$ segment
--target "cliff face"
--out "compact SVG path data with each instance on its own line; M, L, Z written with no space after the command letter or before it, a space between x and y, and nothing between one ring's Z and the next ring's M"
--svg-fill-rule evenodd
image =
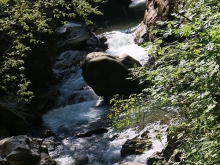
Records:
M140 26L136 31L135 33L136 37L135 36L135 41L137 44L141 44L146 41L150 40L151 38L148 33L149 28L153 25L158 21L163 21L167 20L172 19L171 14L173 11L184 6L184 3L181 1L183 0L146 0L145 7L145 12L144 16L143 21Z

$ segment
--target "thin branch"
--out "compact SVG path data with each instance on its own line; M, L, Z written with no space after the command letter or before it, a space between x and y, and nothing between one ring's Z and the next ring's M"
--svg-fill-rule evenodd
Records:
M179 15L183 17L188 20L188 21L193 22L193 21L184 15L180 13L180 12L175 9L173 10Z

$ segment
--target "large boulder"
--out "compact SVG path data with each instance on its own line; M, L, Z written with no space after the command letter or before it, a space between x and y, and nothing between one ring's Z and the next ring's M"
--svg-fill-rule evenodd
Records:
M141 66L141 64L136 60L129 56L130 55L125 54L119 57L114 56L101 52L94 52L87 55L85 60L81 65L82 71L82 75L87 83L94 91L97 95L102 96L103 96L107 99L108 99L112 98L115 94L124 95L129 95L133 93L139 93L143 90L143 85L140 85L138 80L134 80L128 79L126 79L132 76L128 74L132 73L129 69L134 67L134 65Z
M75 50L87 50L88 52L97 51L105 51L107 48L106 40L105 38L101 38L94 33L94 29L95 31L97 28L97 26L93 24L87 25L86 23L82 22L69 22L64 25L57 28L56 31L59 39L58 46L59 53L62 53L66 51Z
M86 26L85 23L77 23L69 22L64 25L56 29L56 31L58 35L59 39L58 46L60 52L63 52L69 50L77 50L81 49L85 46L86 42L90 37L89 32L86 31L85 26Z
M36 111L31 109L27 107L25 102L16 102L16 98L10 97L0 97L0 139L10 136L25 134L26 134L31 126L40 124L42 119L40 115Z
M27 133L27 131L29 127L29 125L25 118L22 114L21 112L14 110L16 109L11 108L8 106L4 104L0 103L0 126L5 129L8 130L10 135L16 135L23 134Z
M149 132L147 131L143 133L140 137L138 136L137 136L132 139L128 139L122 146L121 153L121 157L125 157L129 155L137 155L142 154L147 150L149 150L152 146L152 142L149 137L148 139L148 134Z
M43 114L52 109L56 105L59 95L60 97L60 92L58 90L54 89L50 89L46 91L41 95L37 97L37 98L33 100L30 106L31 109L36 111L37 113L42 114Z
M45 145L41 145L43 144L43 140L42 139L32 138L22 135L18 136L15 136L7 138L4 139L0 141L0 164L3 165L57 165L57 163L52 159L50 157L48 153L48 150Z

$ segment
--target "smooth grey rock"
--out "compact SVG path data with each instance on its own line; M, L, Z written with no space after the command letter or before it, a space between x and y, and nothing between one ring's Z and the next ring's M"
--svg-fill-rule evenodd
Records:
M111 99L115 94L119 94L121 96L127 96L134 93L140 93L144 87L144 85L143 84L139 85L139 80L135 80L127 79L132 76L130 75L132 71L128 70L134 67L134 65L138 66L142 66L141 65L138 61L126 54L123 55L118 57L117 56L113 56L102 52L94 52L87 55L85 60L82 64L81 66L82 70L82 75L84 79L87 83L94 91L97 95L102 96L103 96L107 99Z
M43 145L42 147L43 140L41 139L35 138L31 138L25 135L22 135L18 136L14 136L6 138L0 141L0 164L3 165L57 165L57 164L54 160L50 158L47 148L46 149Z

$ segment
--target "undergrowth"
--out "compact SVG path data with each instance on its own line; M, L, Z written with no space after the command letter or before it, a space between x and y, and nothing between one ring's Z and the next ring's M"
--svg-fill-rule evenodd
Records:
M138 78L144 81L148 81L148 85L144 90L142 94L130 96L130 98L123 100L113 99L111 103L114 103L110 117L114 120L113 122L116 127L123 127L147 120L148 114L159 108L167 111L177 110L177 116L171 120L171 125L169 129L169 134L175 136L181 144L178 149L181 153L181 162L175 162L175 164L194 165L215 165L220 164L220 157L219 153L220 149L220 74L219 70L220 60L220 4L219 0L200 0L196 1L190 0L187 3L187 8L184 8L179 11L172 14L175 18L173 21L157 22L151 33L155 35L160 34L158 38L152 43L145 43L145 46L152 44L152 48L148 55L156 57L156 62L152 68L147 67L133 68L134 78ZM176 39L174 42L166 42L166 38L171 35ZM166 27L161 30L161 26Z

